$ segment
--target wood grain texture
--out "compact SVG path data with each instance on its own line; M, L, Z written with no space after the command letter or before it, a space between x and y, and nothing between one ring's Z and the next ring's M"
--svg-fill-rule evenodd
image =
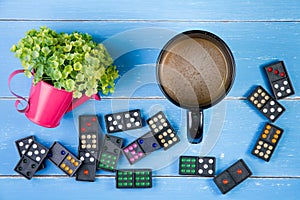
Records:
M18 159L14 141L20 138L31 135L35 135L45 146L50 147L52 143L56 140L61 142L69 148L75 154L77 153L78 139L78 116L85 114L99 114L103 134L107 133L104 123L103 116L109 113L138 108L141 109L144 120L147 119L158 111L163 110L179 135L181 139L180 143L167 151L161 150L153 153L146 158L131 167L123 155L119 167L122 168L128 168L137 167L141 168L150 167L157 172L157 175L178 175L178 157L183 154L186 155L211 155L217 157L217 172L220 172L237 159L242 158L247 162L253 171L253 175L263 177L300 177L300 170L298 156L300 135L295 132L299 127L299 114L297 108L299 108L300 102L296 101L281 101L287 110L283 115L275 124L285 130L284 134L270 162L265 162L251 155L251 151L266 121L263 117L251 107L248 102L239 100L230 100L224 101L211 109L205 110L205 137L202 145L191 145L187 142L186 133L186 111L175 106L166 100L115 100L90 101L74 110L73 112L66 115L63 119L60 126L54 129L48 129L40 127L32 123L23 115L14 110L13 105L14 101L1 101L1 110L7 113L7 118L0 121L0 132L3 133L1 149L2 155L0 158L0 175L5 175L16 174L13 169ZM121 133L115 135L125 138L125 145L147 132L150 129L146 126L142 127L144 128ZM46 162L47 168L38 173L43 175L52 174L64 174L49 162ZM100 170L98 174L107 174Z
M287 1L282 0L278 1L267 0L263 1L257 1L253 0L247 1L233 1L227 2L220 0L213 1L197 0L174 1L170 0L162 1L156 0L152 1L126 0L115 1L103 0L104 1L91 0L83 2L79 0L74 0L66 2L57 0L49 1L44 0L38 1L31 0L27 1L17 0L12 1L0 1L0 19L53 20L116 20L183 20L187 21L208 20L220 20L224 21L231 20L275 20L300 20L299 7L299 3L297 0Z
M99 198L106 199L120 199L129 200L142 198L148 200L165 198L188 199L198 198L209 199L246 199L246 197L254 197L258 200L273 199L281 199L298 200L298 191L294 189L300 187L300 180L295 178L289 179L261 179L251 178L241 184L225 195L221 194L210 178L173 178L153 177L153 188L149 189L115 189L115 181L113 177L106 178L100 177L94 183L78 182L69 178L38 178L31 181L19 178L8 178L4 179L0 178L0 182L2 189L0 195L0 199L12 199L14 200L26 198L27 199L38 200L42 198L45 200L62 199L95 199ZM22 192L15 192L21 188ZM15 190L10 189L15 187Z
M33 1L11 0L13 1L0 1L0 132L0 186L0 199L65 199L162 199L190 199L194 198L213 199L299 199L300 175L299 147L300 136L297 132L300 127L300 97L298 91L300 91L300 4L298 0L286 1L274 1L270 0L260 1L206 1L202 0L170 1L140 1L136 0L102 1L91 0L87 1L74 0L66 2L57 0L47 1ZM24 115L17 112L14 107L15 98L8 92L7 81L8 76L13 70L21 68L20 63L9 50L29 29L38 28L44 24L59 32L70 32L77 31L90 33L95 41L104 43L113 57L121 76L117 83L115 93L105 97L99 102L91 100L63 117L60 126L51 130L31 123ZM50 162L46 160L46 169L38 172L36 177L29 181L15 173L13 169L19 158L13 141L29 135L35 135L38 141L48 147L55 141L59 141L77 155L78 137L78 116L85 114L98 114L102 130L102 135L106 133L103 118L105 114L137 108L141 109L145 126L141 129L115 134L125 138L127 144L148 131L145 120L159 110L163 110L181 138L181 142L167 151L158 150L131 167L123 155L118 168L153 168L153 189L129 190L115 190L114 174L98 170L95 183L76 182L74 178L68 178ZM166 100L157 85L155 75L155 63L161 48L171 38L180 32L192 29L199 29L213 32L224 40L233 52L236 61L237 71L235 83L226 99L212 108L205 110L204 142L198 145L189 145L186 136L186 111L177 107ZM262 70L262 65L276 60L284 60L294 86L296 94L279 102L286 108L286 112L275 123L285 131L270 162L265 162L251 155L251 151L263 126L267 120L244 99L254 85L262 85L270 92L267 82ZM252 170L253 176L226 195L222 195L210 178L187 177L178 175L178 156L183 155L208 155L215 156L217 160L217 173L221 172L238 159L243 158ZM19 74L13 81L13 90L25 97L29 94L30 80Z
M21 68L19 60L13 56L13 53L9 52L10 47L20 39L28 29L37 28L42 25L46 25L60 32L71 32L75 30L90 33L98 42L103 41L114 58L120 72L120 76L126 76L125 81L130 79L130 84L120 84L112 97L163 97L156 86L148 88L138 93L131 94L127 87L134 86L139 86L154 83L156 82L155 73L155 64L160 50L168 40L176 34L183 31L191 29L201 29L213 32L223 39L230 47L234 55L236 62L237 73L235 83L229 95L231 97L243 97L245 93L252 84L262 84L266 85L266 79L261 69L264 64L277 60L284 60L292 81L296 88L300 88L299 58L300 46L300 23L233 23L179 23L175 22L159 23L139 23L127 22L128 23L97 22L0 22L0 29L4 31L0 32L0 37L6 42L0 46L0 60L4 60L0 64L0 73L3 74L0 78L0 96L12 97L7 88L7 77L13 70ZM13 81L13 89L18 93L27 96L29 92L30 81L21 76Z

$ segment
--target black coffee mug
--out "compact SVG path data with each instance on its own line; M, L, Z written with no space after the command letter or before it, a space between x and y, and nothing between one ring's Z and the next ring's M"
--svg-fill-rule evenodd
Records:
M209 108L222 100L229 92L233 84L235 76L235 62L231 51L224 41L212 33L200 30L191 30L179 34L172 38L162 49L157 60L156 69L157 80L161 90L168 100L178 106L187 110L187 136L190 143L196 144L201 142L203 137L203 109Z

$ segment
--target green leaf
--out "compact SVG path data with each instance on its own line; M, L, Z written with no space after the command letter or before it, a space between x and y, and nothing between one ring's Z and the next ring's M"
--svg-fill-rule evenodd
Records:
M49 48L50 47L44 47L43 46L42 51L45 55L47 55L51 52Z
M92 48L87 45L84 45L82 48L84 52L89 52L91 49Z
M55 88L60 89L62 88L61 83L59 82L55 82L54 85Z
M32 54L32 58L35 59L39 57L39 53L37 51L33 51Z
M83 82L84 80L84 75L82 74L77 74L76 79L78 82Z
M54 61L50 63L50 66L53 68L58 68L59 64L57 61Z
M70 73L73 71L73 67L71 65L67 65L64 70L66 72L69 74Z
M78 71L82 69L82 64L78 62L74 64L74 70Z
M16 44L15 46L14 44L10 49L11 52L16 52L17 48Z
M82 95L82 93L78 91L74 91L73 93L73 97L76 98L80 98Z
M24 73L24 75L28 77L29 78L33 77L32 76L32 74L29 70L25 70Z
M60 71L56 70L54 70L53 74L53 78L54 80L58 80L62 77L62 73Z
M72 45L66 45L64 48L65 53L66 52L70 52L72 49Z
M75 86L75 82L73 80L69 79L66 81L66 84L65 89L68 91L73 91Z

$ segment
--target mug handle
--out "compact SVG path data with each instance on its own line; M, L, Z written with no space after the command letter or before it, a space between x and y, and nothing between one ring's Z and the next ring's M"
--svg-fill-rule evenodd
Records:
M12 91L11 86L11 81L14 76L21 73L23 73L26 71L23 69L19 69L21 70L16 70L10 74L9 78L8 79L8 84L9 90L11 94L18 98L15 103L15 106L18 112L22 113L26 113L24 112L28 111L29 107L29 103L27 99L23 97L18 95ZM18 108L20 103L21 104L23 105L21 101L22 100L26 102L26 104L25 108L21 109Z
M191 110L187 110L187 137L189 142L193 144L197 144L201 142L203 138L203 110L201 109L189 109Z

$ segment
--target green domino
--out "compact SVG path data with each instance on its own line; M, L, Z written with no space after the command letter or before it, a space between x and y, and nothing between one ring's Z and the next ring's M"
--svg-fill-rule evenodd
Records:
M151 188L152 186L152 170L150 169L124 169L122 170L117 170L116 177L116 187L119 188Z

